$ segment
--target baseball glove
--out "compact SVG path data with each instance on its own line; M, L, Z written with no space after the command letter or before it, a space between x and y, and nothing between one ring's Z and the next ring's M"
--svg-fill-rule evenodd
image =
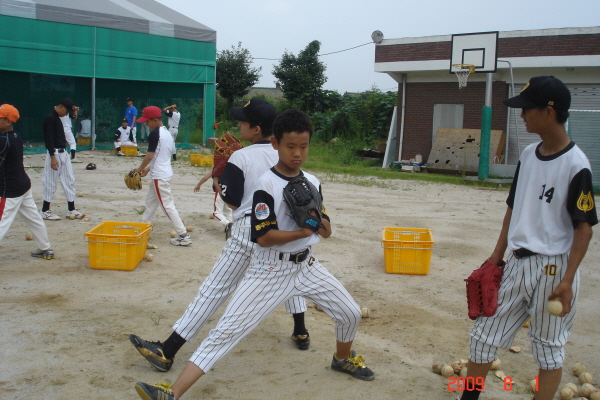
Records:
M133 169L125 175L124 180L127 187L132 190L141 190L142 188L142 183L140 175L135 169Z
M323 206L320 194L315 186L304 177L297 177L290 181L283 190L283 196L284 200L288 205L291 211L291 216L301 228L308 228L316 231L323 226L321 223ZM316 212L316 216L310 213L313 209Z
M213 176L221 176L222 173L226 165L228 160L233 152L242 148L243 146L240 140L229 132L227 132L215 143L214 154L214 161Z
M503 260L498 265L494 264L488 259L465 280L466 284L467 301L468 305L468 314L470 319L474 320L479 316L491 316L495 314L498 304L498 293L505 263Z

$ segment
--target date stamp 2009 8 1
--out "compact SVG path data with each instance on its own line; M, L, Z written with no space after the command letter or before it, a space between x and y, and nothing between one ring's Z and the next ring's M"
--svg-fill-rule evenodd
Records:
M483 391L485 387L485 379L482 377L466 377L468 378L460 377L448 377L448 391L457 391L472 390ZM513 382L512 378L507 376L503 380L503 389L506 391L511 391L513 387ZM535 391L539 391L539 381L538 377L534 377L535 383L536 384Z

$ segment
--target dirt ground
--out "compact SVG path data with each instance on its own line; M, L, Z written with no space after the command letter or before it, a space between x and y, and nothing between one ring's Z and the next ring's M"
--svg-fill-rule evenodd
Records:
M392 399L456 399L456 392L448 391L448 380L431 372L431 364L468 358L468 332L472 324L467 315L464 279L492 252L504 213L507 188L483 189L411 181L347 178L316 173L321 180L334 234L316 246L315 255L347 288L361 306L371 308L371 317L362 321L354 347L376 374L374 382L362 382L329 369L334 346L333 322L312 306L305 317L312 341L309 351L299 352L290 340L292 320L281 306L187 393L185 399L347 399L351 398ZM65 220L46 222L56 258L50 261L30 257L36 242L25 240L26 226L19 217L0 245L1 305L3 365L0 369L0 399L138 399L133 386L138 381L152 382L176 378L186 361L224 312L224 307L193 341L182 348L170 373L158 373L130 345L127 337L131 332L147 339L164 341L216 261L224 243L223 226L208 217L212 209L212 190L206 184L198 195L191 190L207 169L195 167L184 161L176 162L172 189L178 210L187 225L194 225L192 246L178 247L169 244L171 224L159 211L149 242L158 246L152 262L143 261L131 272L90 269L84 233L103 221L141 221L140 209L147 191L129 192L122 183L124 173L141 162L141 158L118 158L106 152L92 151L93 159L81 153L83 163L74 165L77 190L83 192L76 205L91 218L88 222ZM600 259L597 235L580 269L582 281L579 310L569 344L562 383L577 382L569 367L576 362L585 362L597 385L600 381L600 360L597 355L600 326L597 303L600 278L595 260ZM389 274L385 271L381 239L383 227L431 228L436 245L432 251L430 273L425 276ZM517 354L500 349L501 368L515 383L508 391L496 377L488 377L482 399L529 399L527 384L537 373L525 327L513 343L524 350ZM41 204L41 169L32 167L29 171L37 204ZM66 202L60 185L52 209L64 218ZM26 165L42 166L41 154L24 160ZM97 171L85 171L87 162L97 163Z

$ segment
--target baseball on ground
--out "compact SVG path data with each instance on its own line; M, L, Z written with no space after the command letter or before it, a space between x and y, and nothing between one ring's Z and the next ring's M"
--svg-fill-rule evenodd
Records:
M574 395L578 395L579 393L579 389L576 384L572 383L569 383L565 384L565 387L568 387L572 389L574 393Z
M467 372L467 367L465 367L460 370L459 375L461 377L466 378L467 376L468 370Z
M586 372L579 374L579 382L582 384L587 383L591 383L593 380L593 378L591 374L587 372Z
M574 374L574 375L579 376L581 373L586 372L587 368L586 368L585 364L581 363L577 363L572 366L572 370Z
M76 217L76 215L74 214L70 214L69 218L72 220L74 220Z
M147 262L148 261L152 261L154 256L152 255L154 254L148 253L145 258Z
M187 233L188 232L192 232L194 228L193 226L190 225L186 226Z
M580 390L580 394L585 397L588 397L592 392L593 391L597 389L593 386L594 385L588 383L584 383L581 387Z
M77 195L78 197L82 197L83 196L83 192L78 192Z
M530 379L529 385L531 392L534 393L536 392L537 381L536 379L532 379L531 381Z
M490 368L492 370L496 370L500 367L501 363L502 362L498 359L497 359L493 361Z
M432 366L432 371L437 374L441 374L441 369L446 365L443 363L434 363Z
M175 238L177 235L176 231L171 231L170 234L171 238Z
M365 307L363 307L362 309L361 307L362 318L369 318L370 314L370 312L369 308Z
M568 400L572 399L575 395L574 390L573 392L572 388L565 386L560 391L560 396L561 400Z
M457 361L450 365L453 369L455 374L459 374L461 371L465 366L459 361Z
M32 240L33 238L33 237L32 233L28 232L27 232L25 236L26 240Z
M591 400L600 400L600 389L595 389L590 393L589 398Z
M448 365L444 365L441 369L441 375L445 377L449 377L453 375L454 373L454 371L452 367Z
M547 311L551 314L555 316L559 316L562 313L563 309L562 303L558 300L552 300L547 302Z
M209 217L209 219L214 219L214 217L215 219L214 214L210 214Z

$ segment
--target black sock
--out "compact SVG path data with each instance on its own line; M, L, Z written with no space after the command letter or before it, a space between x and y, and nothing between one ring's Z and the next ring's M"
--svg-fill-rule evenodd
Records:
M75 206L74 202L68 202L68 210L71 211L75 210Z
M50 208L50 204L52 203L45 201L43 201L42 212L47 212Z
M465 389L461 398L461 400L478 400L481 392L481 390L483 390L481 385L474 385L474 388L470 390L469 389ZM469 387L471 387L470 384Z
M164 356L169 359L173 358L179 350L187 341L174 331L169 337L163 344Z
M293 316L294 324L294 336L302 335L306 335L308 333L304 323L304 313L297 313L292 315Z
M176 154L173 154L172 159L173 157L173 161L176 161L177 159Z
M121 151L121 147L117 147L116 149L117 151Z
M76 150L71 150L71 159L74 159L75 157Z

